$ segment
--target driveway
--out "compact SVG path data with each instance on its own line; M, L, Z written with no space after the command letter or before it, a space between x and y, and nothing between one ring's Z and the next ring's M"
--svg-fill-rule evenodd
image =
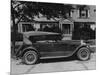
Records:
M96 54L94 53L91 54L91 59L87 61L80 61L70 57L71 58L66 58L54 59L50 59L40 60L40 63L39 63L35 65L26 65L20 62L22 61L20 60L11 59L11 73L12 75L16 74L14 75L19 74L27 74L36 73L51 72L56 72L60 71L58 72L65 71L72 71L87 70L92 70L96 69Z

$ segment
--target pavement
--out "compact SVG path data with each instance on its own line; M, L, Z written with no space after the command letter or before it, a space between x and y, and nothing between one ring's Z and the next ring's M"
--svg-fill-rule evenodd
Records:
M64 71L62 72L67 71L74 71L89 70L95 70L96 68L96 53L92 53L91 55L91 59L87 61L81 61L74 59L70 57L71 58L66 58L52 59L45 59L39 60L41 61L37 64L33 65L26 65L20 62L22 61L20 60L11 59L11 75L26 74L38 73L51 72L59 72Z

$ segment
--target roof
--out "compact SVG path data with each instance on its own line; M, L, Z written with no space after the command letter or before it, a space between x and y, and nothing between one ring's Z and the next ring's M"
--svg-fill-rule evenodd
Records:
M67 24L74 24L72 23L74 22L67 19L63 19L65 20L61 20L60 23Z
M89 19L75 19L74 22L95 22L95 20Z
M54 20L53 18L48 19L45 17L39 17L41 18L35 17L34 20L37 21L50 21L48 22L52 21L56 21L58 20Z
M53 18L47 19L46 17L42 17L38 18L37 15L33 20L29 21L20 21L23 22L36 23L59 23L59 19L56 18L55 21Z

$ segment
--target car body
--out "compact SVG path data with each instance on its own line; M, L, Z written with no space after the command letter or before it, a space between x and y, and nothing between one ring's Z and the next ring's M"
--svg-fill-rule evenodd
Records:
M49 32L31 31L33 32L24 32L23 35L23 40L22 44L15 48L17 48L17 57L20 57L24 63L29 64L34 64L40 59L56 58L67 57L71 57L69 56L75 55L81 60L88 60L90 57L90 50L89 46L84 43L83 43L79 40L62 40L62 34ZM81 54L83 50L83 55L86 54L87 54L87 57L83 57L82 59ZM33 61L31 60L32 58L33 60Z

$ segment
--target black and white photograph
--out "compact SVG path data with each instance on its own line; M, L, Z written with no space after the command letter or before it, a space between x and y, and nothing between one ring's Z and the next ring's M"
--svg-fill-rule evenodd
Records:
M10 4L11 12L10 19L11 41L11 54L10 58L11 64L10 70L11 68L11 75L22 74L29 74L40 73L59 72L79 71L90 70L96 70L96 5L79 4L61 3L42 2L36 1L27 1L15 0L11 0L11 6Z

